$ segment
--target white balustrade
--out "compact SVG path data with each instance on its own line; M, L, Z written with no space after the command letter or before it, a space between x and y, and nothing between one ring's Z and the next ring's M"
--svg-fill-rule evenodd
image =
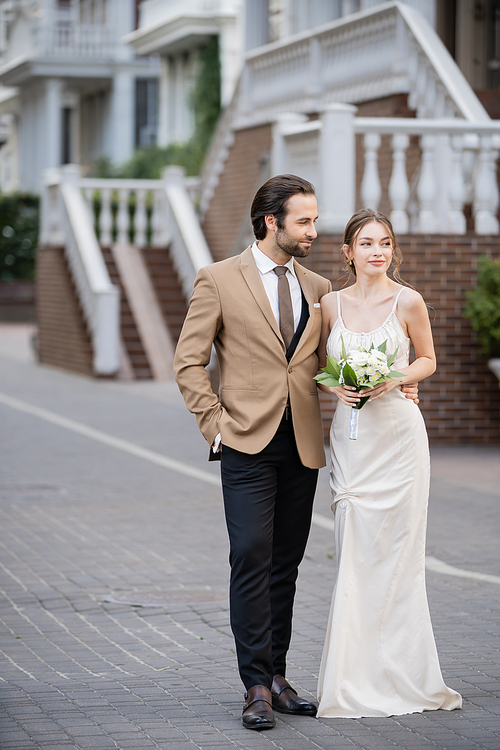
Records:
M153 193L153 200L154 200L151 218L151 242L152 246L161 247L166 247L169 241L163 219L166 212L164 207L165 201L164 191L156 190Z
M397 232L411 231L419 233L464 234L466 230L464 207L473 202L476 234L489 234L498 232L498 210L497 161L498 148L500 144L500 125L495 121L472 123L457 119L367 118L354 118L354 128L357 133L393 134L393 166L389 189L391 216ZM409 190L404 157L409 143L405 139L410 135L420 136L421 159L415 198L417 202L417 222L411 226L406 213L408 209ZM371 156L364 169L372 169ZM471 181L470 174L475 175L475 181Z
M409 143L409 136L406 134L395 134L392 138L393 160L393 168L389 185L389 196L392 206L392 210L390 214L390 219L396 233L406 234L409 230L409 220L406 210L409 198L410 192L406 169L406 153Z
M148 245L164 247L168 244L165 223L163 203L164 186L162 180L104 179L85 178L79 181L87 203L90 208L95 200L97 207L96 230L101 246L108 247L115 241L121 244L131 242L141 248Z
M438 223L435 211L436 186L435 161L435 147L436 141L435 136L430 134L422 136L421 141L422 156L421 165L421 171L417 189L417 193L420 205L418 217L418 229L420 233L433 233L438 231Z
M127 244L129 240L129 222L128 191L125 187L118 190L118 209L116 222L117 228L117 244Z
M354 133L362 134L364 143L363 170L360 199L363 206L373 208L379 207L382 189L377 160L382 135L392 135L392 171L388 186L390 207L389 214L397 233L465 234L467 228L464 210L466 205L473 203L476 234L493 234L498 232L498 217L499 195L497 183L497 161L500 144L500 126L498 122L472 123L458 119L371 118L354 117L355 107L340 104L330 106L316 121L285 120L281 117L274 130L275 136L271 158L274 174L295 167L296 173L308 179L315 172L320 214L319 226L322 232L334 233L341 232L355 205L354 184L356 169L353 142ZM419 136L421 157L410 186L407 174L406 155L411 136ZM295 154L308 153L315 163L302 166Z
M379 134L375 133L368 133L364 135L365 158L365 168L361 186L361 196L364 207L374 209L378 208L381 196L381 186L379 176L377 160L377 153L381 143L381 138Z
M32 38L33 50L39 55L61 58L68 57L75 58L108 59L116 57L119 44L114 30L107 26L98 24L66 23L53 23L49 25L38 19L33 19L32 24Z
M448 214L448 231L452 234L465 234L466 230L466 221L463 210L466 196L464 172L463 167L463 136L459 135L455 135L450 138L452 162L451 164L448 195L450 208Z
M146 240L147 218L145 204L145 191L143 188L139 188L136 192L135 226L135 236L134 241L137 246L142 247L146 245Z
M496 170L491 167L496 164L497 152L492 149L492 140L490 135L481 136L477 168L477 174L475 186L475 196L473 206L474 210L476 230L478 234L486 235L499 233L499 225L496 213L498 209L498 192L496 176Z
M100 229L99 238L101 246L108 247L112 244L112 231L113 219L111 209L111 188L103 188L101 191L101 208L99 216L100 224ZM92 188L87 188L86 195L88 190L92 191Z
M456 116L472 121L487 121L488 116L463 75L435 31L422 15L404 3L393 2L373 5L360 13L347 16L283 40L249 52L246 59L235 125L239 127L270 121L280 112L299 112L322 111L331 101L352 102L371 100L401 92L409 94L409 106L416 109L420 118L436 118Z

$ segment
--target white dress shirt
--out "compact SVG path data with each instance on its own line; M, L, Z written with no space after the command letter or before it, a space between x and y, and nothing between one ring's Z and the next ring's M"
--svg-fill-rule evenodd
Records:
M261 251L255 241L251 249L265 290L267 295L274 315L279 327L279 309L278 286L278 277L274 270L277 264ZM293 258L291 258L284 266L287 270L285 276L289 283L294 319L294 331L298 326L302 311L302 291L295 272L293 262Z

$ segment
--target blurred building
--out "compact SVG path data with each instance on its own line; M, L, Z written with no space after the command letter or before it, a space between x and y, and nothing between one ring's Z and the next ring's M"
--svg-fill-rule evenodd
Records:
M120 164L129 158L136 146L147 146L156 143L157 127L157 86L158 64L154 58L136 56L132 48L122 42L122 38L136 27L136 4L134 0L0 0L0 114L8 135L0 151L0 188L5 191L16 189L40 191L42 170L76 162L87 167L106 156L113 164Z
M215 36L218 40L221 74L221 103L224 108L231 100L242 67L244 50L242 20L243 0L141 0L139 7L139 28L124 39L141 55L159 54L161 62L159 81L159 111L158 144L165 146L173 142L181 143L187 141L193 133L193 117L190 101L190 92L196 68L198 50Z
M248 213L256 190L270 176L291 171L312 181L316 185L319 209L318 237L306 264L341 288L346 282L339 251L342 230L352 213L363 206L379 209L391 218L405 257L404 277L420 291L434 311L433 330L439 369L420 386L421 404L432 442L498 443L500 432L500 391L463 313L466 291L474 286L479 256L500 256L498 159L500 151L499 93L500 49L500 0L414 0L386 2L371 0L194 0L145 0L137 5L137 29L131 20L124 41L138 54L160 56L158 143L187 141L194 130L190 94L200 49L216 36L219 44L223 109L199 179L193 184L174 166L159 180L87 179L71 164L44 176L42 226L38 260L38 314L40 361L97 376L165 379L172 376L171 359L198 269L241 252L254 239ZM43 97L41 138L55 126L63 134L73 131L62 92L69 79L54 71L52 58L39 65L30 55L10 58L0 70L0 82L17 88L18 106L7 110L22 126L23 86L32 86L28 107ZM122 52L96 90L107 88L109 118L132 87L124 80L138 61ZM122 115L106 132L113 133L110 155L133 141L131 121ZM12 3L13 17L21 29L36 3ZM65 161L52 141L37 169ZM331 421L333 401L322 397L325 428ZM6 49L17 39L12 19ZM34 147L28 138L20 150Z

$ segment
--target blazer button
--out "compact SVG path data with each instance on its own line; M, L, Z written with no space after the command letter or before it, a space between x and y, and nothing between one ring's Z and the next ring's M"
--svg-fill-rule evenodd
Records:
M293 373L293 368L291 367L288 368L288 373Z

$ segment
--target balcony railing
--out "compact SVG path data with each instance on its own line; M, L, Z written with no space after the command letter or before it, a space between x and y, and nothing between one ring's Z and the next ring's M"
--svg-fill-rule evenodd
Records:
M119 46L116 35L110 27L93 24L73 24L61 22L50 26L39 23L34 23L32 29L33 51L38 55L54 58L70 58L111 59L115 58Z
M393 2L377 6L255 50L248 54L243 74L239 111L240 125L248 125L272 120L276 113L282 111L314 112L320 110L333 101L348 102L368 101L400 92L409 93L409 105L417 111L418 117L462 117L469 120L486 120L488 116L436 33L422 16L403 3Z
M296 115L282 116L274 125L272 168L274 174L289 172L299 174L317 185L322 230L339 234L356 207L383 208L390 216L396 232L404 233L464 234L467 230L467 216L471 217L474 230L479 235L493 235L499 232L498 212L499 202L497 161L500 147L500 124L495 121L472 123L456 119L371 118L355 117L356 107L339 104L327 108L319 119L311 122Z

